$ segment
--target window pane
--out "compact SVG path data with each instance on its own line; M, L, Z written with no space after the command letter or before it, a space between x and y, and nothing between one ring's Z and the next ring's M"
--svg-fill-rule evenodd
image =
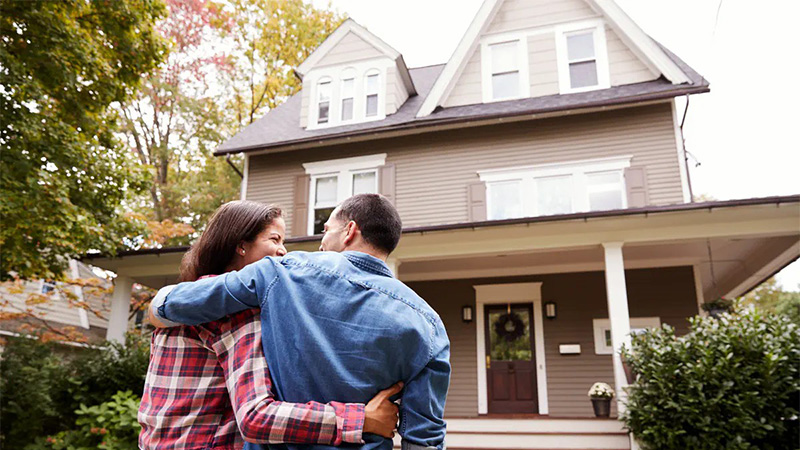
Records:
M509 72L511 73L497 74L492 76L492 95L493 99L514 98L519 96L519 72Z
M378 97L377 93L372 95L368 95L366 101L367 99L366 106L366 116L369 117L376 116L378 112Z
M488 192L490 208L489 213L489 219L494 220L522 217L521 190L519 181L511 181L509 182L497 182L489 184Z
M376 172L366 172L364 173L358 173L353 175L353 190L352 194L355 195L365 193L377 193L376 182Z
M350 98L354 96L354 79L346 79L342 81L342 98Z
M491 359L495 361L531 361L533 355L531 346L530 325L530 310L525 307L512 307L510 313L505 309L491 309L488 314L490 341L490 351Z
M517 59L518 53L517 49L518 41L513 41L504 43L490 45L492 64L492 74L515 71L519 70L518 62Z
M538 213L540 215L566 214L572 212L572 185L570 176L561 176L557 177L536 178Z
M342 101L342 106L341 110L342 114L342 120L344 121L353 119L353 98L344 98Z
M596 86L598 82L596 65L596 61L586 61L588 62L574 63L569 64L570 78L570 84L572 88L576 88L592 86Z
M330 81L325 81L327 82L320 83L318 87L318 97L319 101L326 101L330 99L330 91L331 85Z
M590 187L594 187L603 185L608 184L619 184L621 180L620 179L620 175L621 175L619 171L607 171L605 172L601 172L591 173L587 174L587 176Z
M337 200L338 180L338 176L333 176L329 177L316 178L315 195L315 206L326 206L335 205Z
M617 171L605 171L607 172L587 173L587 185L589 197L589 206L591 211L602 210L621 209L623 206L623 188L621 172Z
M594 59L595 55L594 46L594 33L591 31L583 33L571 35L567 37L567 49L569 61L588 59Z
M320 102L319 106L318 117L318 123L326 123L328 122L329 112L329 103L330 102L326 101L324 102Z
M603 192L589 193L589 204L591 212L592 211L619 209L623 208L622 201L621 192L617 191L605 191Z
M366 94L378 94L378 74L377 74L367 76L366 85Z
M328 219L335 208L331 207L329 208L320 208L314 210L314 225L313 234L321 234L324 228L324 224Z

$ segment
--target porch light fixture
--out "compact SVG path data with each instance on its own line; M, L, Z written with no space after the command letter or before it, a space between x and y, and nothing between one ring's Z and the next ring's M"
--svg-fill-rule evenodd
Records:
M545 317L548 319L555 319L557 314L556 313L556 303L554 302L546 302L544 306L545 306Z
M462 307L462 320L464 323L468 323L472 322L473 318L473 307L468 305Z

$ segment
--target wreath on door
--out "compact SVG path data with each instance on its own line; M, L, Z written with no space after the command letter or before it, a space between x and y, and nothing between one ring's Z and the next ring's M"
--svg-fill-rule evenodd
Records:
M525 325L517 313L508 313L500 316L494 324L494 330L499 337L503 338L508 342L512 342L520 338L524 333Z

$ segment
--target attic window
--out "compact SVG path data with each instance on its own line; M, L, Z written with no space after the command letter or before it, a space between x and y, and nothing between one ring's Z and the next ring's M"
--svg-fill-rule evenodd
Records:
M331 88L331 80L329 79L319 81L317 90L318 102L317 101L318 107L317 123L322 124L328 123L330 110Z
M342 84L341 93L342 97L341 104L341 121L347 121L352 120L354 116L354 98L355 78L347 78L342 80Z
M594 44L594 30L589 30L567 35L567 48L570 83L570 87L574 89L595 86L598 84L597 62Z
M588 91L610 87L610 79L604 22L597 20L593 20L563 25L556 28L556 40L558 67L559 87L562 94Z
M492 100L512 98L520 97L520 65L518 59L518 51L519 41L513 41L494 44L489 46L491 54L491 74Z
M366 117L372 117L377 116L378 112L379 92L379 73L370 73L372 74L367 74L366 79L365 93L366 97Z

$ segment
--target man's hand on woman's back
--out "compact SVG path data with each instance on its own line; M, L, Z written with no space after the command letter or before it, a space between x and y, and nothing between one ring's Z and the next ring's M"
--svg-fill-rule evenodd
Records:
M365 419L363 433L369 433L376 434L386 438L393 438L398 421L399 415L399 409L397 405L388 399L397 394L403 389L403 382L398 382L392 386L379 392L365 407Z

